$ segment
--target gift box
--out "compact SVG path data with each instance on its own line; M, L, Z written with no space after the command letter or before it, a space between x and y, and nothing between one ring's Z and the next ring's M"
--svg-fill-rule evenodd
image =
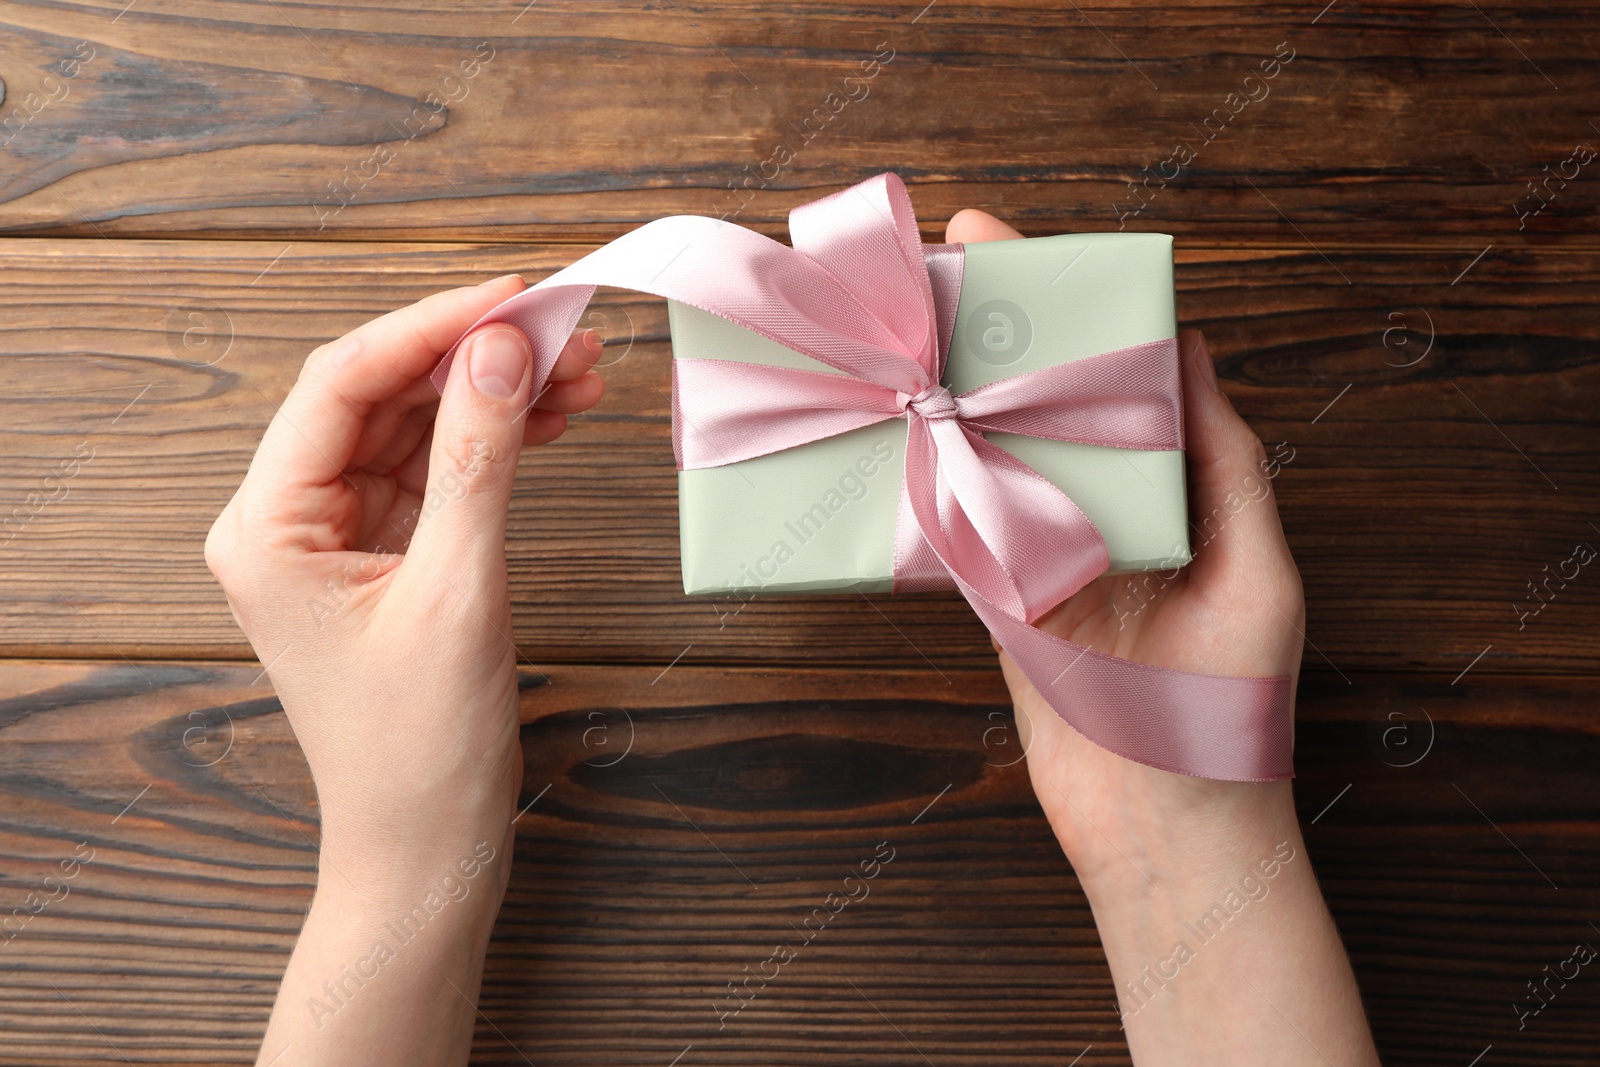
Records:
M751 595L840 591L881 592L893 589L895 535L905 463L906 421L893 419L741 462L679 472L680 543L684 591L692 595ZM1176 336L1172 237L1146 233L1095 233L966 244L953 326L946 306L939 309L948 349L942 382L953 395L1044 367ZM1054 483L1084 512L1105 539L1113 573L1170 569L1190 560L1183 451L1116 448L1005 433L985 436ZM845 373L717 316L678 301L668 300L673 357L723 360L831 374Z

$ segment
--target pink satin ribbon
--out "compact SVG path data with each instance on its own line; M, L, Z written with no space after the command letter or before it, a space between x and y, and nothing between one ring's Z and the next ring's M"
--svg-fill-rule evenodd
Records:
M957 588L1053 709L1088 739L1128 759L1177 773L1228 780L1273 780L1291 776L1290 678L1229 678L1172 670L1118 658L1046 633L1032 623L1109 568L1106 546L1092 523L1059 488L981 435L997 431L1137 450L1182 448L1182 409L1175 340L1167 339L1044 368L953 397L940 383L960 284L961 246L923 246L904 185L891 173L796 209L790 219L793 248L720 220L691 216L666 217L630 232L496 307L472 327L496 321L519 326L533 341L535 396L598 284L639 290L701 308L841 371L840 375L706 359L673 359L674 447L681 470L726 465L895 418L907 420L906 464L895 549L896 589ZM431 376L442 392L456 349L454 345Z

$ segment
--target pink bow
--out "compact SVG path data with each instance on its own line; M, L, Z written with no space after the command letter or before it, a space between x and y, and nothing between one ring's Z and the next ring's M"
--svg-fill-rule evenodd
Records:
M705 359L674 359L674 446L680 469L719 466L793 447L896 417L908 421L905 475L895 549L896 588L957 587L1056 713L1087 738L1129 759L1178 773L1233 780L1270 780L1291 775L1289 678L1224 678L1165 669L1114 657L1048 634L1031 624L1108 568L1106 546L1092 523L1058 487L981 435L1004 432L1144 450L1182 448L1182 414L1175 341L1167 339L1053 366L953 396L940 383L961 266L960 246L922 246L906 190L897 175L884 174L792 212L793 249L731 224L689 215L660 219L625 235L495 308L478 322L510 321L533 340L536 394L598 283L638 290L697 306L841 371L840 375ZM431 379L442 391L454 347Z

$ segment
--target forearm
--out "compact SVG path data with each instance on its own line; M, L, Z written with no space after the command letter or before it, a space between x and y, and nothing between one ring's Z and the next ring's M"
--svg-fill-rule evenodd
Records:
M1351 968L1314 877L1293 808L1288 783L1245 787L1215 817L1169 822L1162 814L1121 830L1132 854L1117 862L1090 863L1084 882L1110 964L1130 1048L1139 1066L1247 1063L1369 1065L1378 1063Z
M262 1065L423 1065L467 1063L487 943L503 894L510 861L508 833L457 834L451 842L432 845L415 859L396 864L363 862L362 856L325 847L320 861L318 889L281 985L257 1062Z

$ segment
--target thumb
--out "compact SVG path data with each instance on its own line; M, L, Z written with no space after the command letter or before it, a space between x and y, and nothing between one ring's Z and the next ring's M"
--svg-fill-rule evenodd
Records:
M422 511L407 557L418 561L422 573L455 573L476 587L497 574L503 582L506 522L529 403L532 354L528 338L515 326L494 322L467 337L453 361L435 418Z

